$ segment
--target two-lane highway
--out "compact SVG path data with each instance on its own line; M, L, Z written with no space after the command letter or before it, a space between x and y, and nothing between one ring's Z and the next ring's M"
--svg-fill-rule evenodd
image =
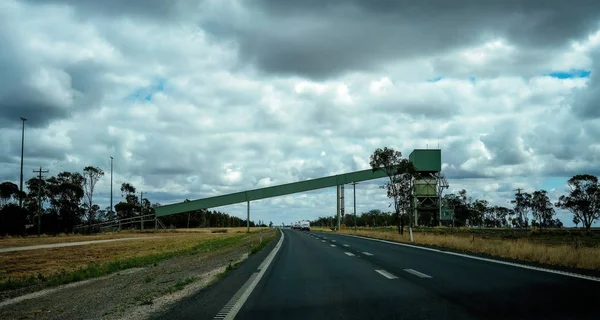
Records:
M236 311L235 319L470 319L598 319L596 305L600 300L600 282L487 261L372 240L329 233L305 232L283 229L284 238L277 253L251 290L243 290L247 295ZM206 301L219 305L217 310L231 302L230 298L243 283L238 281L236 290L232 290L233 280L226 279L198 293L196 297L176 305L171 314L181 318L205 318L207 305L199 302ZM246 265L248 275L257 269L259 260ZM221 294L228 299L214 300L215 292L222 292L227 289L232 293ZM233 315L213 312L213 318L224 319ZM229 277L236 278L237 269Z

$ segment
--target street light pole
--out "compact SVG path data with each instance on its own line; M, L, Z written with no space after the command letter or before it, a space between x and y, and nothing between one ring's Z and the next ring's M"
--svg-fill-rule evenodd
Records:
M112 219L113 207L113 158L114 157L110 156L111 162L111 170L110 189L110 211L111 217Z
M22 146L21 155L20 174L20 188L21 194L23 191L23 165L24 145L24 124L27 119L23 117L19 117L22 121ZM19 206L22 207L22 197L20 194L19 199Z

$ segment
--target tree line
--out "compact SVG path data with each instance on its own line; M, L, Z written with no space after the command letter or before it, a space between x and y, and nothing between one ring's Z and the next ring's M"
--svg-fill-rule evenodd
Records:
M56 176L31 178L25 182L25 190L21 192L15 183L7 181L0 184L0 235L10 234L14 235L37 234L39 225L40 232L46 234L69 233L73 232L75 226L84 224L89 227L77 231L91 231L91 226L97 223L152 214L160 203L152 203L146 198L141 199L133 185L129 183L123 183L120 188L122 200L115 204L113 210L109 207L102 208L94 202L94 193L97 182L104 176L104 172L99 168L87 165L81 172L60 172ZM219 211L202 210L191 213L162 217L161 221L167 226L178 227L223 227L246 226L245 220ZM257 226L251 220L250 226Z
M562 222L555 217L557 208L570 212L573 216L573 221L577 226L580 222L584 228L589 232L593 223L600 218L600 185L596 176L584 174L574 176L566 182L570 192L559 197L558 201L553 204L550 200L546 190L538 190L531 193L518 191L511 203L514 207L510 208L502 206L490 206L486 200L471 199L463 189L457 194L444 195L442 206L454 210L454 225L466 225L488 227L503 227L509 224L515 227L528 228L532 226L541 228L548 227L562 227ZM381 187L387 191L387 196L393 200L395 210L392 214L393 223L397 224L399 233L402 234L404 225L408 224L412 228L414 216L415 200L413 193L415 181L420 178L420 174L409 160L403 157L399 151L386 147L376 149L370 158L370 165L373 171L381 170L386 173L388 180ZM439 222L437 213L424 213L419 218L419 223L425 225L435 225Z
M565 210L573 214L573 222L577 226L581 223L583 228L589 232L593 223L600 219L600 184L596 176L584 174L574 176L568 180L569 193L560 196L557 202L551 203L546 190L536 190L531 193L518 191L510 202L512 207L490 205L488 201L469 197L466 190L462 190L455 194L446 194L442 200L442 207L453 210L453 219L444 223L456 226L503 227L531 228L559 228L564 225L556 216L556 208ZM439 224L439 212L420 212L417 217L418 221L414 221L415 199L413 191L416 180L420 178L420 174L413 164L398 151L388 147L376 149L370 158L370 166L374 172L380 170L384 172L388 179L381 187L392 201L394 209L391 213L372 210L356 217L356 226L397 226L399 234L403 234L404 226L408 225L412 236L412 226L416 223L425 226L435 226ZM335 217L322 217L310 223L317 226L336 226ZM349 227L354 225L354 215L342 215L342 223Z

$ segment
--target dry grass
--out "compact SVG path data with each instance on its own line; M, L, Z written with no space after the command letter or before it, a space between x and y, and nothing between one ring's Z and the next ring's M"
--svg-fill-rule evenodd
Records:
M124 238L145 237L156 236L157 234L166 236L177 235L183 233L196 233L209 234L216 230L227 230L227 233L246 233L246 227L232 227L230 228L188 228L160 230L151 229L145 230L126 230L119 232L106 232L99 234L90 235L72 234L61 234L54 236L43 235L40 237L35 236L19 237L5 236L7 237L0 237L0 249L3 248L27 246L45 244L50 244L70 242L88 241ZM254 227L249 229L252 232L269 228L265 228Z
M246 233L247 229L246 227L223 227L221 228L218 227L214 228L189 228L173 229L174 232L180 232L187 233L191 232L198 233L214 233L214 231L223 230L227 230L227 233ZM251 227L250 230L252 232L262 230L267 230L270 228L258 227Z
M431 245L479 253L488 254L494 256L554 265L585 269L600 270L600 247L580 247L564 244L552 245L533 242L526 239L503 240L499 239L487 239L470 235L435 234L424 232L414 232L414 239L416 244ZM349 230L341 230L346 234L353 234L399 242L409 242L408 231L402 236L395 232L372 230L360 230L356 232Z
M64 270L68 272L92 263L101 263L134 257L138 257L188 249L206 240L218 238L240 236L235 233L229 233L211 234L204 232L200 233L164 233L164 237L144 240L140 239L107 243L48 249L0 253L0 283L9 277L20 278L36 274L49 275ZM105 239L112 237L135 237L154 236L158 234L123 233L119 234L109 234L93 236L58 237L58 239L76 241L98 239ZM56 240L57 238L42 238L39 240ZM39 241L31 244L40 244ZM2 239L4 241L13 239Z
M327 227L319 227L311 226L311 231L328 232L332 232L331 228Z

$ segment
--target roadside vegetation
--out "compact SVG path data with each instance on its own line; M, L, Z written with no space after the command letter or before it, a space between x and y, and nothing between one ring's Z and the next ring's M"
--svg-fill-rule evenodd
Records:
M509 229L501 230L472 229L462 228L458 229L442 227L438 228L414 229L414 244L454 249L459 251L485 254L502 258L513 259L551 265L600 271L600 233L587 233L576 230L541 230L522 232L515 232ZM409 237L405 235L399 235L393 227L381 227L379 228L359 228L356 232L352 229L343 229L340 233L349 234L406 243L410 243Z
M248 244L248 253L255 252L260 232L266 235L263 239L263 243L275 236L273 232L255 231L248 233L237 233L237 229L232 232L217 233L199 232L195 233L191 232L182 233L178 232L155 233L158 238L134 240L39 250L21 251L0 253L0 292L26 287L35 287L40 288L59 285L107 275L119 271L133 268L149 266L171 258L202 253L216 252L224 248L233 247L251 238L256 240ZM136 234L123 234L128 237Z
M56 235L64 233L91 233L102 231L96 223L132 218L154 214L155 209L160 203L153 203L139 192L132 183L122 183L120 187L120 201L112 208L108 207L102 208L94 202L94 192L96 184L104 177L104 172L99 167L87 166L80 172L70 172L64 171L52 176L32 178L24 182L24 190L20 190L18 185L10 181L0 182L0 236L12 235L20 236L37 234L39 229L41 234ZM220 228L245 227L247 223L244 219L215 210L198 210L193 212L163 217L160 221L168 228ZM151 229L155 227L154 220L143 222L144 229ZM250 227L267 226L267 222L256 223L250 220ZM140 223L123 226L128 229L142 228Z

